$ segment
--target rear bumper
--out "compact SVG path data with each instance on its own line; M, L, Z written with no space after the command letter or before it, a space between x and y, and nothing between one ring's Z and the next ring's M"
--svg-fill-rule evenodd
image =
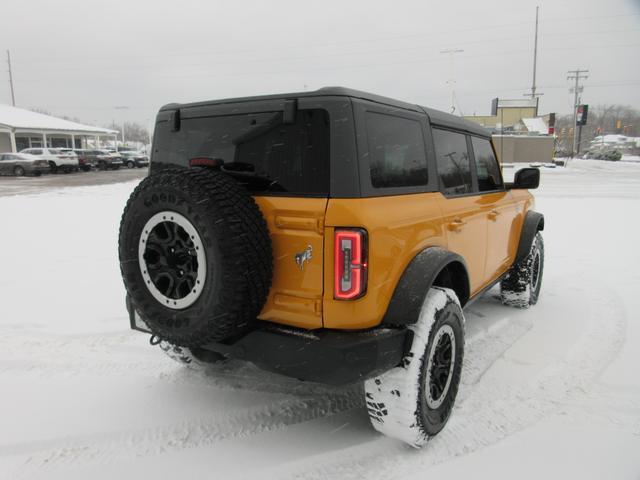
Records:
M349 332L323 329L311 331L265 323L231 343L213 343L205 345L202 349L216 352L232 358L247 360L266 370L302 380L334 385L344 385L364 380L395 367L400 364L411 339L409 330L385 328ZM129 312L131 328L151 334L151 332L134 310L127 296L127 308Z

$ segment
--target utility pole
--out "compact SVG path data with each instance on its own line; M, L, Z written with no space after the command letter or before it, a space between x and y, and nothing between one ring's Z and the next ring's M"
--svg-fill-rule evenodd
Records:
M455 108L454 102L455 100L455 87L454 68L454 64L453 55L456 53L461 53L465 51L462 49L445 49L439 53L445 54L449 54L449 79L447 82L450 88L450 96L451 108L450 113L454 114Z
M10 87L11 90L12 104L15 108L16 102L15 104L14 84L13 86L12 69L11 64L10 51L8 50L6 51L7 55L8 70Z
M570 90L570 92L574 93L574 109L573 134L572 153L571 158L574 158L576 153L577 137L577 117L578 107L580 100L579 95L584 90L584 86L580 86L580 81L588 78L588 75L584 75L590 71L578 69L568 72L567 80L575 80L575 85Z

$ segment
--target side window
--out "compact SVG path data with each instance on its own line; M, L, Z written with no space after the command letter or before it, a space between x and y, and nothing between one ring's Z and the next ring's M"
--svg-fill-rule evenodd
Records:
M32 149L34 150L30 150L28 153L35 155L42 155L43 151L39 149Z
M436 153L438 173L442 184L444 194L449 195L456 195L469 193L473 193L470 157L467 148L466 138L464 134L441 129L433 128L433 136Z
M419 121L378 113L366 112L366 127L368 140L371 182L374 188L404 187L426 185L428 180L427 164L422 127Z
M504 188L500 168L489 140L477 137L472 137L472 142L476 167L479 191L491 191Z

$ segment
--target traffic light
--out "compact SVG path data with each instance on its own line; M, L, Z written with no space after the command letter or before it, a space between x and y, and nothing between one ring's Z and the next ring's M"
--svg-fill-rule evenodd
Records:
M578 125L583 126L587 124L588 110L588 105L579 105L577 109L576 125Z

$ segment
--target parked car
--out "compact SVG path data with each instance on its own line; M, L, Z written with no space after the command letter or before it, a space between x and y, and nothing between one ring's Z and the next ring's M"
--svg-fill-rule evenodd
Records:
M82 171L89 171L93 168L97 167L97 163L94 156L89 154L90 150L86 149L76 149L74 150L78 157L79 167Z
M83 157L85 158L85 162L90 163L94 167L100 170L118 170L122 164L121 156L116 156L110 151L103 149L88 149L83 151Z
M159 345L169 356L192 367L231 358L251 361L262 368L298 379L337 385L364 381L362 402L375 429L419 447L445 427L453 408L461 376L464 350L464 308L498 283L502 304L525 309L538 303L544 266L543 215L535 211L531 189L537 188L541 176L538 168L524 168L516 172L512 183L505 183L488 130L473 122L437 110L353 90L334 87L311 92L165 106L158 112L150 174L135 188L124 210L119 232L119 256L132 328L151 333L151 345ZM500 391L493 400L500 403Z
M37 156L23 153L0 153L0 175L12 175L16 176L33 175L37 176L50 171L50 166L48 161Z
M110 166L109 164L110 169L116 170L120 168L123 164L123 159L121 154L116 151L117 152L108 152L108 153L110 157Z
M121 151L120 154L123 160L123 164L128 168L138 168L147 167L149 164L149 157L145 154L141 152L137 151Z
M59 148L29 148L21 150L21 153L28 154L37 156L42 159L47 160L50 167L51 174L60 171L64 173L68 173L79 170L79 165L77 155L71 155L68 153L62 153Z

